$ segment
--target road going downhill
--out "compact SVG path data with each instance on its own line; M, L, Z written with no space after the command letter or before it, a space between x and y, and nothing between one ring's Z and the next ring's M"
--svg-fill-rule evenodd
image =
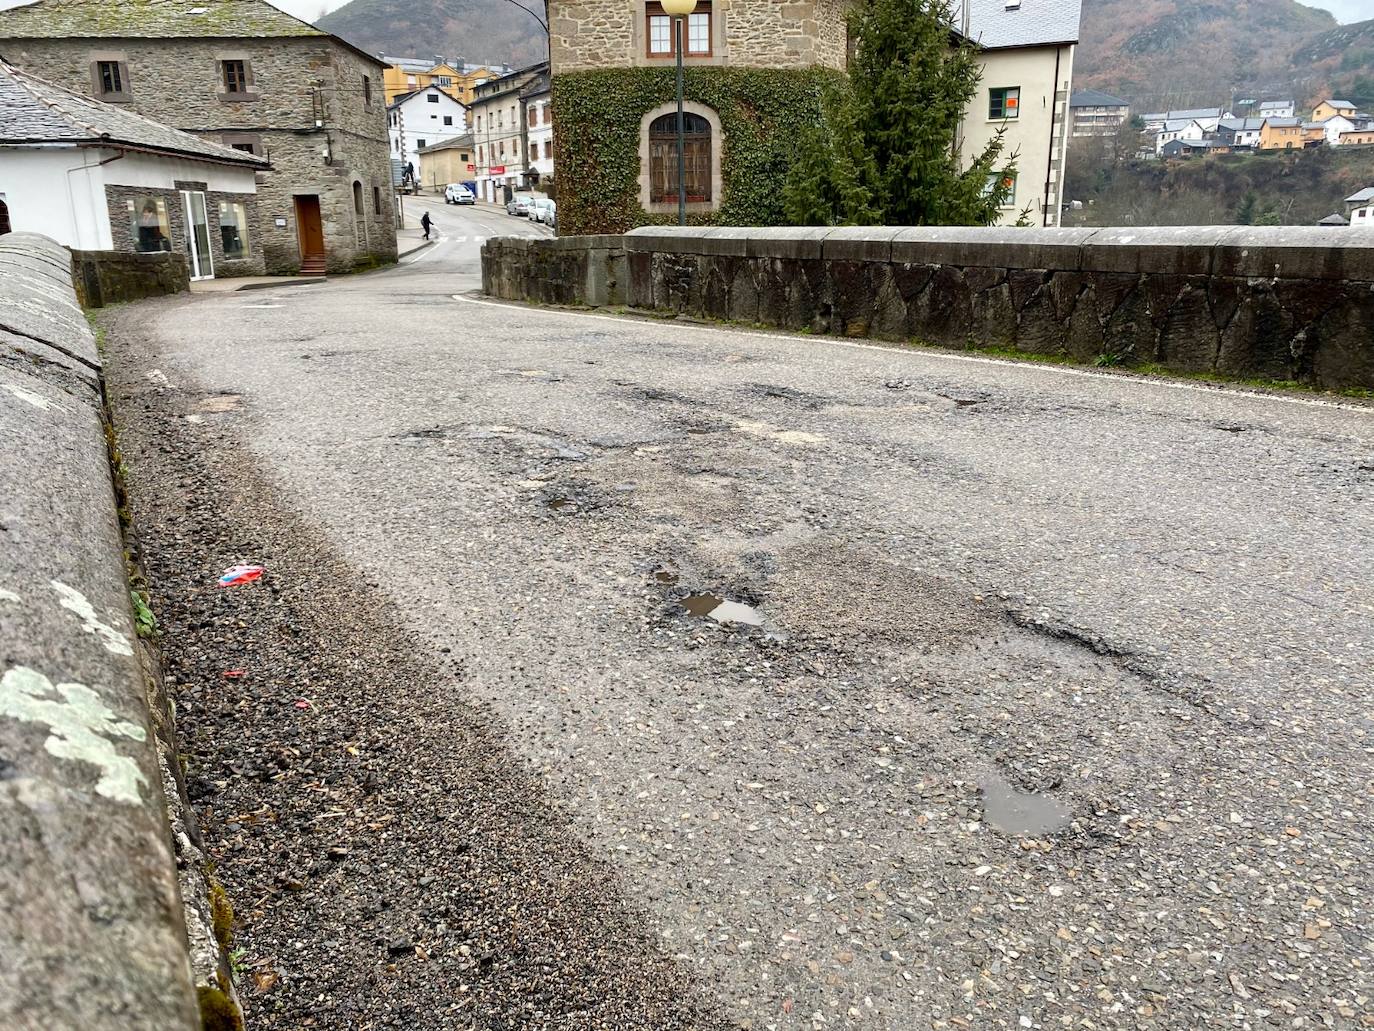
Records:
M436 205L441 240L393 270L306 287L151 302L109 313L111 388L207 847L236 905L252 1026L368 1028L1222 1028L1369 1026L1370 700L1374 646L1374 413L1363 407L831 341L505 306L476 299L479 236L538 231L500 213ZM262 585L218 594L205 585L239 560L268 566Z

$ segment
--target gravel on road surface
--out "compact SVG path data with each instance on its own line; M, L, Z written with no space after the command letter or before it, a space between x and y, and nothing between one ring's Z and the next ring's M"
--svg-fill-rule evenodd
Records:
M111 386L208 844L237 903L253 1018L263 1026L560 1028L1370 1027L1370 698L1374 677L1374 416L1367 409L713 328L587 317L454 299L471 278L442 255L421 266L275 295L266 309L229 297L151 302L109 313ZM213 578L236 561L267 565L262 583L221 592Z

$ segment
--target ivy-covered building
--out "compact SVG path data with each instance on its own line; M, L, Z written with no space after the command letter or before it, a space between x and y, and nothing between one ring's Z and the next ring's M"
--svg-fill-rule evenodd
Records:
M700 0L685 29L686 175L689 221L747 225L782 224L782 189L801 131L820 119L821 97L827 83L843 81L849 58L847 15L855 0ZM672 22L657 0L548 0L559 189L559 224L563 233L622 232L636 225L677 220L675 46ZM1001 221L1057 225L1060 205L1059 184L1067 139L1068 103L1081 0L963 0L954 7L956 32L980 47L985 78L965 117L958 146L965 157L978 152L999 129L1005 130L1008 153L1017 153L1019 172Z
M784 3L753 0L699 0L685 30L687 185L689 220L747 225L776 223L782 220L781 190L798 132L819 117L821 93L826 82L842 79L847 62L846 13L850 0L800 0ZM675 53L671 20L654 0L549 0L556 159L559 169L559 223L563 233L621 232L635 225L677 220Z

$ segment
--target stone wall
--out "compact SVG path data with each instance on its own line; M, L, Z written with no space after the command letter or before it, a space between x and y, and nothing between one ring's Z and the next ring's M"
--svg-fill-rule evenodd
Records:
M847 34L845 14L850 0L713 0L713 56L689 59L691 64L726 64L745 67L798 68L818 65L843 70L847 65ZM672 59L652 58L647 55L645 0L551 0L549 7L551 35L551 60L553 73L642 64L673 63Z
M14 233L0 238L0 441L0 527L0 859L0 1027L19 1029L201 1029L165 793L177 755L149 708L141 645L136 635L105 434L99 353L72 289L69 254L46 238Z
M0 39L0 50L11 63L80 93L93 94L91 57L115 55L128 63L130 107L141 114L218 142L256 138L273 169L258 175L258 222L255 228L269 274L292 273L300 268L294 196L319 195L330 271L343 272L359 266L396 260L396 247L382 68L327 36L262 39ZM218 62L228 57L248 60L253 99L222 99ZM365 204L361 217L354 209L353 182L361 183ZM371 104L366 101L362 76L372 78ZM381 194L380 213L373 202L373 187Z
M1179 372L1300 382L1329 389L1374 388L1374 236L1346 229L1274 227L1180 227L1141 229L840 228L830 229L685 228L640 228L624 237L628 275L627 302L636 307L815 333L931 344L954 348L993 348L1124 365L1154 364ZM484 285L490 261L496 295L517 298L521 276L509 270L495 276L496 263L518 260L505 241L490 241L484 251ZM530 261L543 261L547 242L529 242ZM563 238L558 244L575 250L578 238ZM610 237L583 248L608 249Z
M227 278L264 275L266 268L261 222L256 195L205 191L205 196L215 278ZM134 222L127 214L130 201L138 208L147 197L160 198L166 207L171 234L168 244L171 253L183 256L186 252L185 208L179 190L106 185L106 192L114 249L137 257ZM246 228L248 251L247 258L230 260L225 257L220 208L220 202L241 203L246 207L248 223ZM105 295L107 303L174 291L162 290L150 293L119 296Z
M189 261L184 252L139 254L122 251L72 251L71 256L72 277L79 303L85 308L99 308L105 305L188 291L190 283Z
M483 292L499 298L561 305L601 307L624 304L627 298L624 238L620 236L586 236L555 239L496 238L487 241L482 248Z

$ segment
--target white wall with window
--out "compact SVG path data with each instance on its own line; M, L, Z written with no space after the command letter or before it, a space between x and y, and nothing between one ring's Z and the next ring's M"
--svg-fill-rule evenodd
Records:
M1024 213L1033 226L1057 226L1059 222L1063 164L1072 122L1067 101L1072 82L1074 47L1049 45L985 50L980 56L983 63L980 91L971 104L961 127L960 153L966 166L1000 131L1004 131L1004 157L1017 154L1011 199L1004 203L998 225L1015 225Z
M413 165L418 172L420 165L419 152L421 148L450 140L466 134L469 130L469 109L436 86L430 86L394 102L388 109L388 129L392 157Z
M525 97L528 147L526 167L537 172L541 181L556 177L553 154L554 138L552 95L549 91Z

